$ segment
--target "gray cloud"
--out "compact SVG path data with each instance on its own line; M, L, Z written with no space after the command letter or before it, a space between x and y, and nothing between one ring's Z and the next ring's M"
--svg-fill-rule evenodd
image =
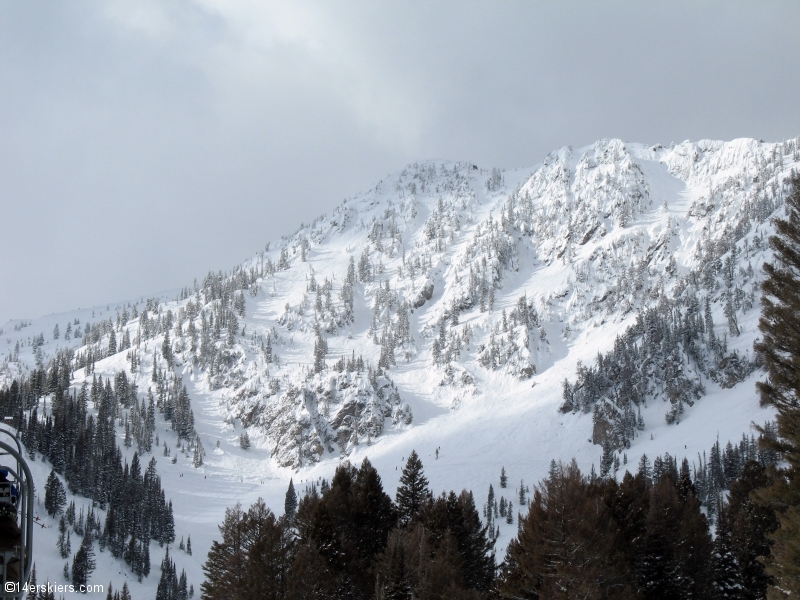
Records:
M800 60L794 38L800 7L796 2L644 3L623 2L523 3L233 3L221 0L182 0L174 2L3 3L0 7L0 282L0 322L178 287L211 269L227 268L316 215L410 161L428 158L469 159L487 166L533 165L552 149L569 144L580 146L605 136L649 142L750 136L776 140L799 134Z

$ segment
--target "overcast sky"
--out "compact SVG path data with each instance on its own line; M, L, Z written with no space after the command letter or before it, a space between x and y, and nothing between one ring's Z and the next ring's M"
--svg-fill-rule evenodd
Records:
M800 134L800 53L797 42L800 2L431 2L235 2L231 0L112 1L0 2L0 322L138 297L188 284L211 269L228 269L298 226L412 161L430 158L469 160L488 167L530 166L561 145L583 146L605 136L649 143L748 136L776 141Z

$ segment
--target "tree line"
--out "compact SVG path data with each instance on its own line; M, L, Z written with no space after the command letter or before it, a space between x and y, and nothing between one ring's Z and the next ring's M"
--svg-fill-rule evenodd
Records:
M203 568L207 578L201 586L201 598L345 598L352 599L417 597L422 598L484 598L490 593L494 578L495 564L492 535L481 521L471 492L432 495L418 455L412 452L402 473L401 482L394 501L384 492L380 475L366 458L358 468L345 462L338 467L330 482L309 485L298 504L295 489L290 483L283 517L278 517L260 500L245 511L240 505L228 509L220 528L221 540L214 542Z

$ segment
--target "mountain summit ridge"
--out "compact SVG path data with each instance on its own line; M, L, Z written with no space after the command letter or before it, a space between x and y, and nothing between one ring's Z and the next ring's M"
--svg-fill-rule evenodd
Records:
M781 207L787 173L798 164L798 140L772 144L751 140L685 142L670 148L630 144L611 138L577 150L560 148L530 170L481 169L469 162L426 161L409 165L266 248L228 273L211 273L170 302L149 301L135 319L127 310L86 345L73 341L78 361L107 355L111 328L131 366L146 380L170 353L176 375L191 383L188 391L216 397L223 421L253 428L255 442L263 441L279 465L297 467L350 452L357 444L370 443L387 429L413 428L414 405L427 398L434 411L480 400L499 375L508 393L532 377L536 386L550 367L569 358L571 346L591 331L613 322L614 336L625 331L641 312L689 293L709 298L713 322L730 324L719 336L746 361L754 336L762 263L767 256L768 217ZM15 362L6 358L6 380L15 372ZM26 367L24 348L17 369ZM610 350L609 338L597 350Z

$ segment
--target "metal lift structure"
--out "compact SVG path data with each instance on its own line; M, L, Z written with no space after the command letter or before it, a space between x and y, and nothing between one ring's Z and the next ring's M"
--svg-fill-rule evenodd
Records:
M0 580L0 598L14 598L21 599L26 593L24 587L30 576L33 562L34 489L32 474L23 456L21 444L13 431L0 427Z

